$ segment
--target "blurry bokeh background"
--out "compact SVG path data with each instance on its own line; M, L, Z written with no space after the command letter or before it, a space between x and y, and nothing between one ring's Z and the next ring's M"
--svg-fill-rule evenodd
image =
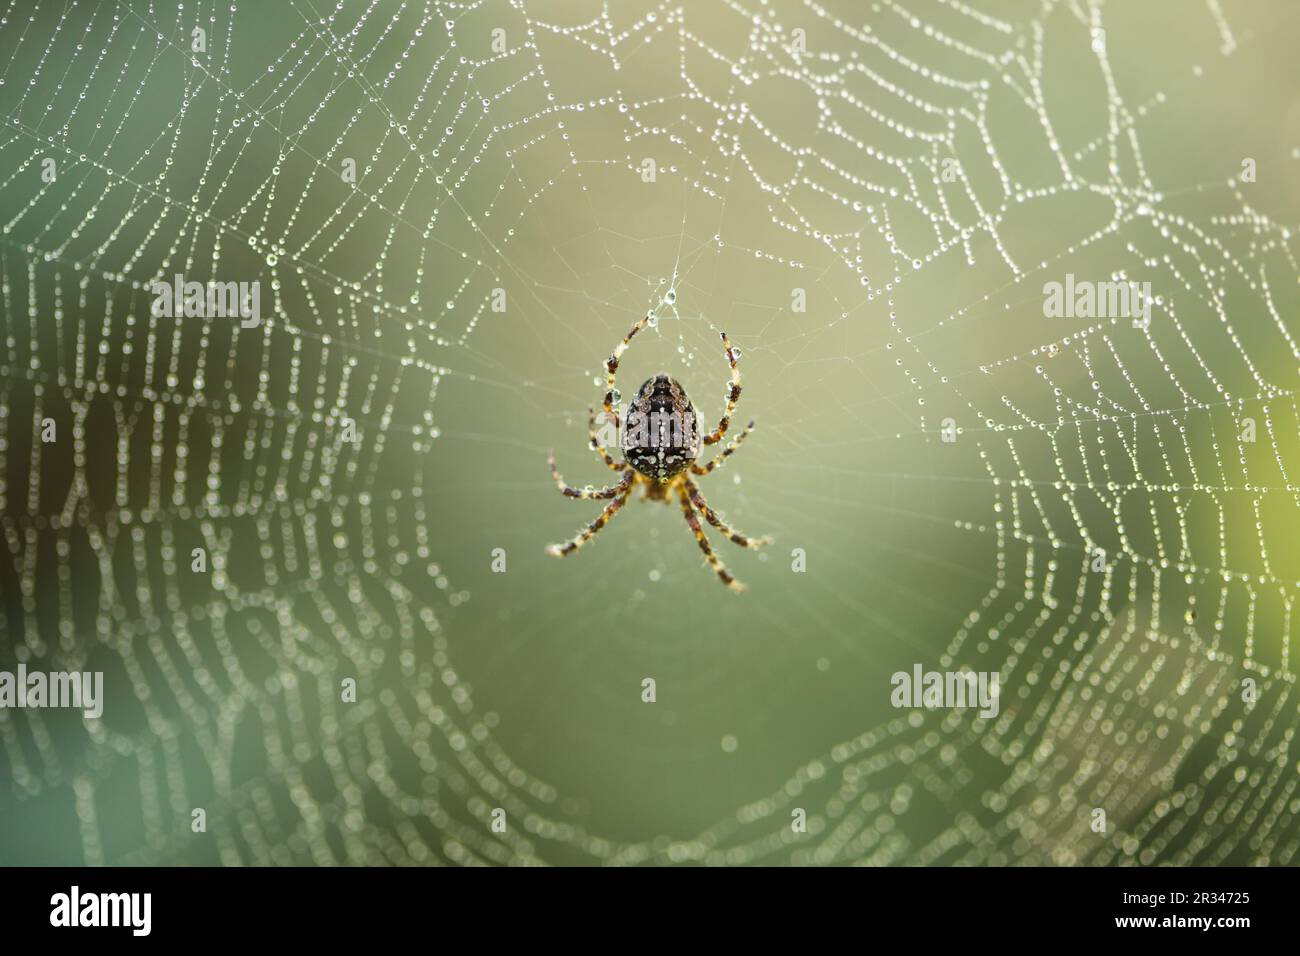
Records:
M737 4L286 3L51 4L0 22L0 497L4 534L0 669L103 670L109 697L98 722L66 711L0 710L0 863L1160 863L1290 863L1300 845L1292 614L1300 571L1295 226L1300 208L1299 8L1278 2ZM731 524L776 543L755 553L710 536L748 593L729 594L708 571L678 509L634 499L589 545L560 563L542 553L592 520L601 504L563 499L546 472L548 448L574 485L614 479L587 447L586 413L604 394L604 361L635 319L673 297L623 359L623 394L659 370L677 376L711 425L721 410L727 377L719 330L740 347L744 391L736 418L758 429L701 489ZM892 708L890 674L916 666L998 672L1003 690L999 716ZM150 316L150 283L175 276L261 283L264 323ZM1043 284L1075 279L1149 281L1157 300L1148 330L1117 318L1045 318Z

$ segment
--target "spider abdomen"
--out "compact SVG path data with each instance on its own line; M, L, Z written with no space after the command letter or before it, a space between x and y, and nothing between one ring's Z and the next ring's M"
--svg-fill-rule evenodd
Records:
M620 446L627 464L646 477L659 481L665 481L684 471L699 456L700 440L696 412L683 387L668 375L662 373L647 380L638 391L628 410Z

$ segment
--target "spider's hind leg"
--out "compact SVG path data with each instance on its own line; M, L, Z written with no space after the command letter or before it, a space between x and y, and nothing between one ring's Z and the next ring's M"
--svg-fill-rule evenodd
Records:
M687 478L684 484L684 489L691 502L699 512L705 516L706 520L734 543L746 548L756 549L773 542L772 537L767 535L755 538L747 536L731 528L718 516L708 504L697 486Z
M628 500L630 493L630 482L622 490L582 532L563 544L552 544L547 546L546 552L555 557L564 557L576 551L599 532L618 512Z
M713 552L693 507L685 485L678 487L678 493L684 517L691 528L701 549L712 568L719 578L728 588L737 593L745 591L745 585L738 581L730 571Z

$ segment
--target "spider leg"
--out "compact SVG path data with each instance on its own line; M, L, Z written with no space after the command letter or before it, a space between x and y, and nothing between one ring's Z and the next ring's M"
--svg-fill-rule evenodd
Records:
M755 423L751 420L741 433L728 443L727 447L706 465L702 466L694 462L689 468L694 475L706 475L724 462L730 455L734 453L744 440L754 429Z
M722 582L731 590L738 593L745 590L745 586L734 578L732 574L714 553L702 528L698 517L692 507L691 501L684 485L678 487L679 497L684 516L708 562Z
M767 535L756 538L751 538L733 529L723 521L719 517L707 503L698 487L689 478L684 481L684 488L690 500L697 510L704 515L708 522L735 543L745 548L756 549L768 544L772 543L773 539Z
M741 392L740 377L737 365L737 357L725 332L721 332L720 336L723 343L730 369L730 387L725 409L717 427L712 433L703 437L703 444L714 444L721 440L726 433L729 426L731 416L736 406Z
M573 538L563 544L552 544L547 546L546 552L555 557L564 557L574 552L599 532L618 512L628 500L630 493L630 483L624 485L623 489L586 528ZM630 482L630 478L625 480Z
M603 407L607 417L612 419L617 429L620 425L618 413L614 409L615 384L617 371L622 356L628 347L633 337L647 325L657 315L657 310L649 311L633 325L628 333L616 347L606 363L607 371L607 391L603 403Z
M596 429L594 409L589 408L589 438L591 447L603 461L607 467L614 471L621 471L623 466L615 462L604 447L599 442Z
M635 474L633 470L629 469L618 483L604 488L598 489L588 486L582 489L573 487L564 482L557 469L553 450L547 455L551 473L558 487L565 496L578 499L608 499L615 498L619 493L628 489L633 481Z

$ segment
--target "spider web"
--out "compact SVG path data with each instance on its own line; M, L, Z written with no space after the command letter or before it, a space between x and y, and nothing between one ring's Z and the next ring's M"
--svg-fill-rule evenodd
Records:
M1260 89L1243 49L1290 81L1285 5L1038 3L442 3L155 4L80 0L0 12L1 495L6 554L0 668L104 670L109 693L102 720L51 710L0 711L0 860L51 863L1275 863L1293 863L1300 839L1292 637L1297 568L1296 281L1291 89ZM740 346L748 443L700 487L731 523L777 540L764 554L715 548L751 591L733 598L708 574L678 513L637 501L563 564L541 554L597 513L556 495L544 468L550 446L573 484L611 479L586 447L586 409L603 395L604 359L635 319L655 307L662 314L625 356L622 391L669 367L707 418L721 410L727 376L718 331ZM893 710L888 675L914 665L998 672L1001 712ZM152 316L149 287L173 276L261 282L263 322ZM1044 318L1042 284L1066 276L1152 282L1152 320Z

